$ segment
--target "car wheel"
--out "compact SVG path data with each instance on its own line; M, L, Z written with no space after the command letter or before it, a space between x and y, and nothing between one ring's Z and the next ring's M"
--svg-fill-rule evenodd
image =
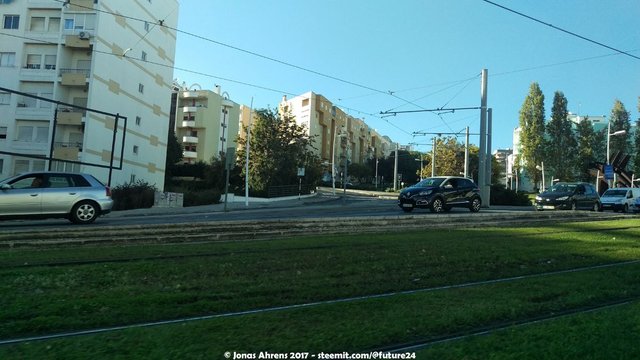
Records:
M571 204L571 210L577 210L577 204L574 200Z
M401 209L405 212L407 212L407 213L412 211L413 209L413 207L407 208L408 207L404 207Z
M94 202L88 201L83 201L78 203L73 207L70 215L70 219L73 223L80 224L88 224L94 222L99 215L99 211L98 207Z
M478 198L474 198L471 202L470 207L471 208L469 208L471 212L477 212L480 210L481 206L481 200Z
M625 204L622 211L624 213L628 213L629 211L629 209L628 204Z
M438 198L437 198L433 200L431 207L431 211L435 213L440 213L444 211L444 204L442 199Z

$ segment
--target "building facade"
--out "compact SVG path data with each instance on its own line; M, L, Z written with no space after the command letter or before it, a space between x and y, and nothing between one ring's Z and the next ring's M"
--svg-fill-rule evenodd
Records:
M389 155L392 149L392 144L389 138L381 135L376 131L368 126L363 119L356 118L346 113L322 95L312 92L308 92L290 99L283 97L280 106L280 111L288 111L294 116L297 123L307 129L309 136L315 138L315 152L329 166L335 161L335 166L339 165L340 158L347 158L351 163L364 164L368 159L385 157Z
M183 87L178 92L175 127L177 139L183 148L183 163L209 162L214 158L223 159L228 148L236 148L240 124L240 106L229 99L229 95L221 91L220 87L216 87L216 91L202 90L199 86L195 85L191 87Z
M0 45L0 87L7 89L0 92L0 175L4 177L27 171L40 170L78 171L90 173L104 182L115 185L142 180L163 189L176 35L170 28L177 27L178 5L177 0L72 0L64 2L54 0L0 1L3 32L12 36L3 36ZM49 154L59 161L48 161Z

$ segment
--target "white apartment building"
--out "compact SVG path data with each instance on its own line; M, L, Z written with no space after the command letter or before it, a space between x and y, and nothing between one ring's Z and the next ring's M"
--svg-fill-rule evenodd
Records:
M356 118L346 113L322 95L311 92L308 92L290 99L284 97L280 105L281 109L285 108L289 110L298 124L305 126L309 135L315 138L316 153L328 164L334 163L334 157L337 165L339 158L346 150L347 156L352 163L364 164L367 159L387 157L393 149L391 140L385 136L381 136L378 132L371 128L361 119ZM346 137L346 148L342 146Z
M183 147L183 163L194 163L199 161L210 162L214 157L223 160L228 148L236 148L240 124L240 106L229 99L229 95L216 86L215 91L202 90L199 86L195 85L190 87L182 86L178 91L176 115L176 137Z
M164 177L176 35L170 28L177 28L178 0L24 0L20 1L0 1L0 17L2 21L0 32L0 87L20 92L0 90L0 152L0 178L22 172L45 169L88 172L112 186L139 180L153 184L161 190L164 186ZM103 112L95 112L48 102L27 96L32 95ZM19 155L37 155L47 157L51 154L57 159L75 162L54 161L25 157ZM116 117L112 113L127 118L125 134L123 118L119 118L114 148L113 130ZM122 163L122 169L108 169L111 162L117 167Z

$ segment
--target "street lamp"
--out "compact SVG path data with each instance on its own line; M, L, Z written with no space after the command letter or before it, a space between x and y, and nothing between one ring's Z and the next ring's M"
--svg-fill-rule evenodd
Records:
M611 123L609 120L608 124L607 137L607 165L610 165L610 140L611 136L617 136L626 134L626 130L619 130L612 133L611 132Z
M423 158L421 153L420 155L420 159L415 159L415 160L420 162L420 181L424 180L423 179L422 175L423 163Z
M545 190L545 179L544 166L544 162L541 162L541 165L536 165L536 169L541 171L542 173L542 192L546 191Z
M332 159L331 163L332 169L332 191L334 196L336 195L335 180L335 169L336 171L335 162L335 145L337 137L343 137L345 134L342 133L342 129L345 127L341 127L341 129L340 133L336 132L333 138L332 149Z

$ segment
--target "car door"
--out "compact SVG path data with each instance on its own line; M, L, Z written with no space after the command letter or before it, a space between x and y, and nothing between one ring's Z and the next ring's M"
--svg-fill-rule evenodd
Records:
M459 196L459 187L458 189L457 179L447 179L442 185L443 196L445 200L445 203L450 204L456 204L460 202Z
M591 202L587 196L585 186L582 184L578 184L575 191L574 196L575 201L577 206L577 208L581 209L590 208L591 206Z
M46 185L42 192L42 212L45 214L56 214L69 213L78 196L79 189L75 188L70 174L57 174L49 174L46 180Z
M41 187L42 177L37 175L27 175L14 180L7 184L0 192L0 214L5 216L28 215L39 215L41 212L41 204L42 198L41 193L42 189Z

